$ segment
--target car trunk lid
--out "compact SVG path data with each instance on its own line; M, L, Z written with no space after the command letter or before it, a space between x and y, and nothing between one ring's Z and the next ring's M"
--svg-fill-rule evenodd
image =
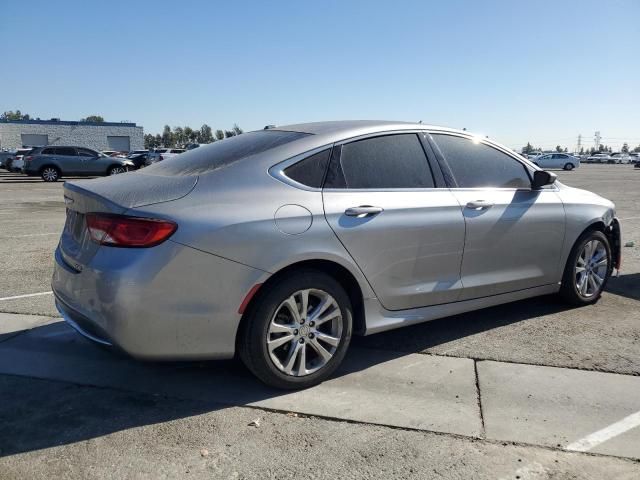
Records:
M86 223L86 214L91 213L102 213L123 214L129 209L178 199L187 195L194 187L197 182L197 176L174 177L164 177L133 172L94 180L68 181L64 183L64 196L66 211L66 222L60 241L60 251L65 262L76 271L81 271L84 265L88 264L101 246L91 240Z

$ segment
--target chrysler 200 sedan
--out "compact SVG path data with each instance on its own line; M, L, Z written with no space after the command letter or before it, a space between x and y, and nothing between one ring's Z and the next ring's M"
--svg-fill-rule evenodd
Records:
M365 335L539 295L557 293L574 305L596 303L613 269L620 267L620 230L613 203L595 194L560 184L553 173L546 172L499 144L455 130L418 124L371 121L353 121L292 125L247 133L192 150L139 171L101 179L66 182L63 188L68 218L55 254L56 264L52 284L58 308L67 322L86 337L102 344L117 346L135 358L156 360L240 358L261 381L280 388L303 388L328 378L343 359L353 334Z

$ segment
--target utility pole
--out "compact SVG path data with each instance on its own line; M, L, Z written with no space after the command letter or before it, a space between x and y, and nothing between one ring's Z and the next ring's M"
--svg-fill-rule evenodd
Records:
M575 153L580 153L580 151L582 144L582 135L580 134L578 135L576 151Z
M594 135L594 141L595 151L598 152L599 150L600 143L601 139L601 135L599 131L596 131Z

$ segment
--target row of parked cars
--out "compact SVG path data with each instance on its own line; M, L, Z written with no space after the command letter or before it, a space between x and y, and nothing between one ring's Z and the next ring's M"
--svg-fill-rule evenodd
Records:
M159 148L152 150L136 150L129 152L104 151L100 152L88 148L72 146L44 146L40 147L31 147L19 149L14 152L0 152L0 168L4 168L10 172L23 173L32 176L40 176L45 182L54 182L64 176L94 176L119 174L131 170L142 168L163 159L183 153L186 149L172 148Z
M577 167L581 163L627 164L640 163L640 153L613 152L615 153L596 153L592 155L573 155L566 153L543 153L525 154L524 156L542 168L563 168L567 171Z

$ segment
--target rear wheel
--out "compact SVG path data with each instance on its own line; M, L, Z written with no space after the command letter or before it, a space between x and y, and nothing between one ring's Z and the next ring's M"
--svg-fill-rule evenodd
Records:
M568 171L573 170L574 166L572 163L567 163L563 168Z
M575 305L585 305L595 303L600 297L605 287L612 270L612 257L609 242L606 236L601 231L589 231L582 235L575 244L570 255L565 268L560 293L565 300Z
M49 167L44 167L41 172L41 178L46 182L55 182L59 179L60 175L60 174L59 170L55 167L51 166L47 166Z
M352 327L352 310L349 298L339 283L331 277L321 272L310 270L295 273L276 283L265 286L268 290L259 293L259 297L247 312L239 338L239 354L246 366L263 382L274 387L286 389L306 388L321 382L334 372L343 359L351 339Z

